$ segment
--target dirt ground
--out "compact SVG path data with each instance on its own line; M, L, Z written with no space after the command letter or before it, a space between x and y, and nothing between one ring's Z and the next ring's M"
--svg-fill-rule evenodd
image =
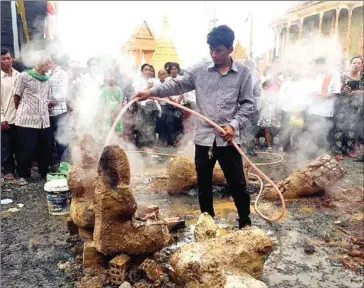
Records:
M265 230L275 243L275 248L266 261L262 280L270 287L363 287L364 260L363 201L363 164L354 163L351 159L347 159L342 163L347 172L343 181L330 190L327 198L317 197L301 200L287 201L287 214L284 220L272 225L258 218L252 207L252 224ZM23 187L1 181L1 199L12 198L13 203L1 206L1 287L75 287L82 275L80 252L80 242L69 236L67 229L65 216L52 216L48 214L45 192L43 190L44 182L35 182ZM132 186L138 204L149 203L159 205L162 216L180 216L185 219L188 227L176 234L176 242L155 255L163 262L167 261L170 254L184 244L192 241L192 233L199 214L199 209L195 188L186 195L172 197L165 193L166 163L157 164L153 162L149 167L144 167L143 173L133 173ZM216 188L215 206L217 217L217 221L220 225L229 229L236 229L236 212L233 203L223 196L224 189ZM276 180L284 178L289 172L285 165L262 168L269 176ZM278 211L277 203L262 200L260 207L264 212ZM6 212L10 208L18 208L17 212ZM253 206L255 196L251 198ZM174 287L171 282L167 287ZM17 204L25 204L19 208Z

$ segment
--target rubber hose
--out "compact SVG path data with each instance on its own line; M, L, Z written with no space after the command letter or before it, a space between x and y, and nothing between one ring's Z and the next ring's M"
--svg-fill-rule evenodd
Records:
M257 175L270 184L278 195L280 199L281 203L281 213L277 216L273 218L270 218L259 211L258 206L257 206L262 194L262 188L255 201L255 209L257 214L262 218L267 221L271 222L275 222L281 219L285 215L286 209L284 198L282 194L278 188L272 180L267 176L255 165L250 160L240 148L237 143L233 139L232 144L237 150L244 160L257 174ZM180 109L188 112L202 119L221 133L225 133L225 130L209 119L195 111L167 99L155 97L151 97L147 99L168 103ZM123 115L131 105L133 105L139 99L133 98L129 103L122 108L115 120L108 134L105 142L105 146L109 145L109 143L115 130L117 124L120 120Z

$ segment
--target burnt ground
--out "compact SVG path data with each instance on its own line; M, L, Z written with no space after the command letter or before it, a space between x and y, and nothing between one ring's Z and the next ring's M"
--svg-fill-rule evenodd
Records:
M262 280L270 287L363 287L364 258L363 203L363 165L347 159L342 163L347 172L344 180L329 191L329 198L317 197L301 200L287 201L287 214L284 220L272 225L262 220L252 211L252 224L265 230L274 241L276 247L266 261ZM82 275L80 249L80 243L68 235L65 216L52 216L48 214L45 191L43 192L44 182L35 182L23 187L10 183L2 183L1 199L9 198L13 200L13 204L1 205L1 287L76 287L76 283ZM133 183L132 187L138 203L152 203L160 206L162 216L180 216L186 219L189 226L175 237L180 240L156 255L161 262L168 261L169 255L182 244L192 241L192 231L199 214L199 209L195 189L190 190L189 195L170 197L165 192L165 163L158 166L146 167L143 173L134 173ZM218 223L229 229L235 229L236 212L233 204L226 198L216 199L215 206ZM277 180L289 174L285 165L262 168L268 175ZM268 213L278 209L277 204L269 201L261 201L260 208ZM7 212L8 208L19 208L17 212ZM17 207L18 203L25 204L22 208ZM93 287L85 282L84 287ZM173 287L172 283L163 287ZM217 193L216 198L220 198L221 194Z
M2 183L2 187L1 199L9 198L13 200L13 204L1 205L1 287L71 287L70 278L57 268L58 263L72 260L74 256L71 250L72 246L70 245L65 216L53 216L49 215L46 201L46 195L43 191L44 182L39 182L35 183L31 183L27 186L20 187L10 183ZM18 212L5 212L12 207L20 209ZM17 204L25 204L22 208L18 208Z

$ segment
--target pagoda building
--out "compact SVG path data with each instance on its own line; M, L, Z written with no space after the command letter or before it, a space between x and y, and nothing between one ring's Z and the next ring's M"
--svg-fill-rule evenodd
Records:
M144 63L150 63L152 59L156 46L156 41L153 33L146 22L147 21L143 21L141 25L135 29L131 36L130 36L128 40L121 49L122 52L127 52L127 54L133 57L133 62L136 67L140 67Z
M234 61L242 63L246 61L247 59L247 54L246 50L242 45L240 40L237 40L237 42L231 55L231 56Z
M181 60L178 55L176 50L172 39L168 22L166 14L163 19L161 36L158 40L151 62L157 72L158 70L163 69L166 62L177 62L182 66Z
M337 36L343 48L343 52L347 58L359 55L363 55L364 51L363 36L363 1L298 1L292 8L288 10L286 14L273 21L270 25L275 32L276 37L275 50L275 56L279 56L284 60L287 47L304 38L309 39L316 36L324 37Z

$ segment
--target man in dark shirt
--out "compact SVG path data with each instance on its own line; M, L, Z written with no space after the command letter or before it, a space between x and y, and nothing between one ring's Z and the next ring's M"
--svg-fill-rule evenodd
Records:
M216 160L220 163L239 214L239 228L250 226L251 222L249 217L250 211L250 198L246 190L246 183L243 171L243 165L241 156L231 144L232 139L240 144L239 130L248 120L250 114L254 112L254 100L252 90L252 79L248 67L242 64L234 62L230 56L233 50L234 33L228 26L224 25L215 28L207 35L207 42L210 47L210 52L213 62L202 62L184 71L184 75L180 78L171 80L147 90L138 92L136 96L139 101L152 96L166 97L174 95L181 95L196 89L197 111L222 127L226 132L222 134L199 118L196 122L194 140L196 148L195 153L195 161L199 190L199 200L201 212L207 212L214 218L212 187L212 175Z

